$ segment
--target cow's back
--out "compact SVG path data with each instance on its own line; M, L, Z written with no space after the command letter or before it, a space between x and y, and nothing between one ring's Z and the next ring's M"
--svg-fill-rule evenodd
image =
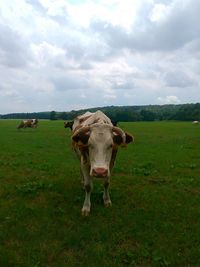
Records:
M113 125L112 124L111 120L101 111L99 110L93 113L89 112L88 112L75 118L74 121L73 128L73 132L74 132L79 129L86 126L90 126L96 123L105 124Z

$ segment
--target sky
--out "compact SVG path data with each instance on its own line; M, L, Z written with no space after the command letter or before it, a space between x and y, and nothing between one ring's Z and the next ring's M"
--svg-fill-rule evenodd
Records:
M196 0L0 0L0 114L20 112L61 111L67 111L107 106L162 104L179 104L200 102L200 1Z

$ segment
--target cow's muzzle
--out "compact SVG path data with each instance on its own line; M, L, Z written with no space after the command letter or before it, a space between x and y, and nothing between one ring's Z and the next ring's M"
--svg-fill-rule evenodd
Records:
M108 170L104 168L99 168L101 167L92 169L92 176L101 178L104 177L108 176Z

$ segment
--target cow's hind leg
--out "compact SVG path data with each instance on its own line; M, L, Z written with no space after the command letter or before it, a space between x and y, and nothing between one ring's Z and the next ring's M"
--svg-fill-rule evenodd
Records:
M112 206L112 203L110 197L108 187L109 189L109 182L110 184L109 180L106 180L104 183L104 191L103 196L104 204L107 208L108 207Z

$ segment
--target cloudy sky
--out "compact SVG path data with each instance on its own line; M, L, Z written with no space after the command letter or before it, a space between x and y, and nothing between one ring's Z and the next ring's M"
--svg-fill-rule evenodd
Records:
M132 105L193 103L200 102L200 0L194 0L0 0L0 114L15 112L60 111L112 105Z

